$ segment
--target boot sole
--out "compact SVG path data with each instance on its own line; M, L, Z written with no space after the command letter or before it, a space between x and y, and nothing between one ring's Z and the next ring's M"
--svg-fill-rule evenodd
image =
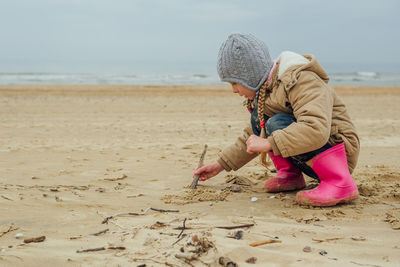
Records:
M340 199L332 199L334 198L325 201L311 200L307 198L303 197L300 197L296 196L296 200L298 204L302 205L311 206L323 207L334 206L338 204L347 203L348 203L359 198L359 193L357 192L355 192L344 198Z

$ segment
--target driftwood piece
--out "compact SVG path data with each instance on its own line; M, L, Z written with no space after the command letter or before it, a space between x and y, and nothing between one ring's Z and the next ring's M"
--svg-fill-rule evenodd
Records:
M90 235L97 236L101 235L102 234L107 232L108 231L109 231L108 227L107 229L102 230L98 232L90 234Z
M177 238L179 239L183 233L184 230L187 229L185 225L185 223L187 219L186 217L183 222L183 227L180 233Z
M227 230L242 228L246 228L254 226L254 224L243 224L245 225L231 226L218 226L215 228L224 229L229 229Z
M154 211L161 212L179 212L179 210L168 210L153 208L151 208L149 209Z
M25 238L24 243L29 243L36 242L34 243L43 242L46 238L45 236L41 236L39 237L32 238L26 239Z
M204 147L204 149L201 155L197 169L198 168L200 168L203 164L206 152L208 147L207 144ZM199 175L195 175L191 185L191 189L195 189L197 186L199 177L201 176Z
M343 237L335 237L337 238L332 238L322 239L312 238L313 241L320 242L326 242L333 241L337 240L344 239Z
M92 252L105 250L107 248L103 247L97 247L99 248L94 248L79 250L76 251L76 253Z
M250 246L255 247L260 246L266 244L279 243L283 242L281 240L273 239L269 240L266 240L258 242L251 243Z
M107 224L109 220L119 216L137 216L144 215L144 212L143 214L139 213L131 212L127 212L129 213L122 213L106 217L102 222L102 224Z

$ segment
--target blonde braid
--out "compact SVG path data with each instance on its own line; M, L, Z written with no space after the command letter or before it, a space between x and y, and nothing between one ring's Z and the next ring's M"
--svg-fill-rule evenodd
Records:
M277 85L278 77L278 66L276 66L275 71L272 75L270 82L269 84L267 79L261 87L259 92L257 106L258 104L258 117L260 122L260 126L261 130L260 137L265 138L267 137L265 126L264 116L265 101L267 97L271 93L273 88ZM260 153L260 158L261 164L268 168L271 162L267 162L266 155L265 151Z

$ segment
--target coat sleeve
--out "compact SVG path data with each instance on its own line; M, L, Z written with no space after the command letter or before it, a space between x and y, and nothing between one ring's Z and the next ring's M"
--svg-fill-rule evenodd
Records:
M247 153L247 147L246 142L249 136L253 134L253 132L250 125L244 129L242 136L238 137L235 143L228 147L218 154L219 158L218 161L223 167L226 171L235 170L235 171L239 169L253 159L258 155L257 153L251 154Z
M286 157L294 156L315 150L325 145L328 141L330 134L333 106L333 99L329 87L312 72L302 71L297 78L297 83L287 92L289 101L293 109L293 114L297 121L286 128L281 130L274 131L269 138L272 145L274 154Z

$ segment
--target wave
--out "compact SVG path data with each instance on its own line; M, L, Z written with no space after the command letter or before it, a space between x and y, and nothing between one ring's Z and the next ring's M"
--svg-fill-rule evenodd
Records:
M59 73L37 72L0 72L0 84L153 84L157 85L170 84L216 84L221 83L217 74L212 75L203 73L183 74L136 74L132 73L124 74L112 73L103 74L99 73L95 74L91 73ZM400 86L400 73L392 73L372 72L360 71L358 72L347 72L329 73L330 79L330 83L337 84L352 84L375 85L387 85Z

